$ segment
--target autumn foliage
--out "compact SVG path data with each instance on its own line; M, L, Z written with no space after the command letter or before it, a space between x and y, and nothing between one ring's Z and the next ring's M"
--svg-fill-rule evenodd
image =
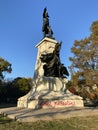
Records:
M72 64L71 65L69 68L70 68L71 76L71 80L73 84L73 86L84 87L89 86L91 89L93 85L96 84L98 88L98 21L94 21L96 22L93 22L90 28L91 33L89 34L91 35L83 39L79 40L75 40L73 45L71 49L72 54L73 52L73 57L71 57L69 58ZM90 97L94 98L96 94L92 93L91 92ZM79 85L79 81L85 81L84 83L80 84Z

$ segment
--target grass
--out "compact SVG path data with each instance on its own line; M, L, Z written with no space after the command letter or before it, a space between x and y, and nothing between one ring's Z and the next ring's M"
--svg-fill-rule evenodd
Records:
M0 115L0 130L98 130L98 116L88 117L80 117L70 118L62 120L44 121L40 121L29 123L21 123L10 119L6 117L2 117L2 115Z
M1 114L0 117L0 130L98 130L98 116L81 117L77 117L60 120L46 121L40 121L29 123L21 123L17 121L12 120L6 117L3 117ZM0 104L0 108L4 108L9 107L16 106L16 104Z

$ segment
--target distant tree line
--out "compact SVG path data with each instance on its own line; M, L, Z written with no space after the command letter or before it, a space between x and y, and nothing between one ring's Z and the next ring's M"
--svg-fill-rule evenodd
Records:
M32 80L31 78L26 78L18 77L10 81L8 80L5 81L4 79L4 75L7 71L7 73L11 73L12 69L12 67L10 63L4 59L0 57L0 102L15 102L13 103L17 102L17 99L22 96L29 92L31 88Z
M29 92L32 86L31 83L32 85L32 79L30 78L26 78L18 77L13 80L11 81L5 81L7 82L3 81L1 82L0 91L0 100L1 104L2 102L11 103L16 103L18 98L22 96L23 96Z

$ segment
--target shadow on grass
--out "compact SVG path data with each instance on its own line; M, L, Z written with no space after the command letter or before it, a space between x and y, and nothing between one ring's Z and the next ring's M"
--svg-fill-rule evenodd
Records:
M0 106L0 108L5 108L12 107L16 107L18 105L15 103L1 103Z

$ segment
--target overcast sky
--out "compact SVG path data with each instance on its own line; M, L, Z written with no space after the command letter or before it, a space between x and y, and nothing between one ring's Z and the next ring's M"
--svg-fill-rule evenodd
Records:
M42 28L42 15L44 7L47 7L51 27L54 33L54 37L58 42L62 41L62 47L60 53L61 61L66 67L70 66L71 62L70 63L69 58L72 54L71 53L71 48L74 42L74 40L79 40L89 36L90 32L90 27L92 23L93 22L97 20L98 20L98 0L0 0L0 57L1 57L9 61L12 65L12 73L6 75L6 78L27 77L33 77L37 53L37 48L35 48L36 44L38 44L43 37Z

